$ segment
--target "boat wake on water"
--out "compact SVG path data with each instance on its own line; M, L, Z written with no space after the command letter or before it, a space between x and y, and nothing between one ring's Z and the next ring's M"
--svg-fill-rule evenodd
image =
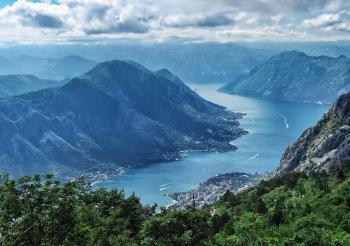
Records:
M248 158L250 160L252 160L258 157L259 156L261 155L257 153L257 154L254 155Z
M283 118L284 122L286 128L289 128L289 126L286 116L279 112L277 113Z
M161 184L160 187L159 191L160 189L160 191L165 190L169 188L169 185L173 184L171 183L164 183L166 184Z

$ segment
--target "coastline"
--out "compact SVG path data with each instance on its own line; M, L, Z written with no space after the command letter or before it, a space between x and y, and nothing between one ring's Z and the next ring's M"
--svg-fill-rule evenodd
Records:
M216 152L220 153L229 151L233 151L237 150L237 146L233 145L232 142L236 139L245 135L249 133L248 131L240 127L240 123L238 120L242 118L247 115L246 113L234 112L230 110L226 109L225 113L217 117L226 124L230 124L230 127L232 127L231 136L225 136L226 140L223 141L218 144L212 143L208 141L201 143L204 144L197 149L195 148L190 148L177 151L173 153L164 153L159 156L152 161L148 161L144 163L136 163L130 164L126 166L122 166L113 164L100 164L95 166L89 170L78 176L84 178L92 187L99 183L112 178L116 178L124 173L128 169L132 169L145 166L151 163L169 162L169 163L182 160L186 158L187 154L185 153L196 152L200 152L211 153Z
M172 200L171 204L167 206L167 208L176 209L183 209L194 204L196 208L200 208L206 204L211 204L219 200L223 194L227 191L233 192L235 194L254 186L263 179L267 177L268 174L251 174L239 172L229 172L231 173L219 174L210 178L205 181L189 191L163 194Z

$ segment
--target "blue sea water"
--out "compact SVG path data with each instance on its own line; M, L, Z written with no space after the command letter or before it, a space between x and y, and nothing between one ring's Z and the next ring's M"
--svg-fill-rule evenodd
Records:
M208 100L224 106L233 111L248 114L240 120L241 126L250 133L231 142L237 146L237 150L224 153L216 153L194 152L186 153L183 160L171 162L157 163L140 168L126 171L123 175L98 183L96 187L117 188L124 189L126 195L134 192L141 198L142 204L156 204L164 206L171 202L164 194L169 192L188 191L207 179L220 173L238 171L250 173L272 171L277 167L284 149L296 139L308 127L312 126L328 109L331 105L325 105L256 99L219 93L215 90L221 85L215 84L210 85L191 85L192 89Z

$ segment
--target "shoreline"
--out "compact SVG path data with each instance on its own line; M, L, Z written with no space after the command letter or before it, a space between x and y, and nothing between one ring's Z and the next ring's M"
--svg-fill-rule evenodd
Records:
M229 190L235 194L252 187L268 176L268 173L262 174L252 174L240 172L229 172L231 173L219 174L210 178L188 191L183 192L167 193L163 195L173 200L167 207L173 209L183 209L189 206L193 206L193 202L196 208L200 208L206 204L211 204L219 200L224 193Z
M232 131L232 137L228 140L220 142L220 143L228 145L225 147L219 145L215 147L211 147L211 143L202 143L206 145L206 148L197 148L199 149L191 148L177 151L173 153L164 153L158 158L151 162L141 163L135 163L127 165L126 167L113 164L110 166L107 164L98 165L92 168L92 170L79 175L79 177L83 177L92 187L99 183L112 178L116 178L124 173L129 169L135 169L149 165L165 162L169 162L170 163L183 160L187 157L186 154L192 152L215 153L220 153L237 150L238 147L232 144L233 141L249 133L248 131L240 127L239 119L241 119L248 114L244 113L236 112L226 109L227 114L224 114L216 117L224 117L224 121L227 120L232 122L232 127L236 127L236 132ZM233 119L229 117L233 115Z

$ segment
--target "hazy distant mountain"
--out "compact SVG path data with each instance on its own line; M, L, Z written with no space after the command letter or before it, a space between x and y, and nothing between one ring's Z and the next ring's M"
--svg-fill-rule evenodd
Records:
M350 57L350 42L344 41L327 42L321 41L323 42L262 42L240 43L244 46L252 48L257 49L268 51L272 54L276 54L280 53L284 51L290 51L297 50L305 53L310 56L320 56L324 55L336 58L337 57L343 55Z
M85 59L81 57L77 56L69 56L57 59L47 58L42 58L30 56L19 56L21 57L11 58L11 62L15 67L15 73L32 74L41 78L58 80L62 80L68 78L72 78L80 75L86 72L95 66L97 63L96 61ZM5 74L13 74L9 72Z
M134 165L158 161L173 160L180 157L179 150L215 150L222 151L235 148L229 142L243 133L236 120L240 115L228 111L224 108L204 100L168 71L164 70L154 73L133 62L116 61L99 64L83 76L73 79L60 88L47 89L10 98L0 99L0 155L0 166L18 175L48 170L61 171L68 170L72 174L72 170L81 171L99 164L111 163L120 166Z
M14 65L7 59L3 57L0 56L0 74L11 74L16 73L16 69Z
M308 54L308 55L315 56L319 56L324 55L333 57L337 57L343 55L350 57L350 45L348 42L346 45L326 44L319 44L311 45L308 47L301 47L301 50Z
M228 82L240 75L248 72L256 66L266 61L269 57L269 53L262 50L253 49L233 44L184 44L182 45L165 46L155 47L151 49L143 47L128 50L127 52L119 51L111 52L119 59L131 59L136 61L151 69L156 70L165 67L172 71L183 80L188 83L209 83Z
M249 74L226 85L219 91L253 97L285 100L314 102L319 101L332 102L340 95L350 90L350 59L344 56L333 58L325 56L314 57L308 56L304 53L296 51L283 52L273 57L263 64L252 70Z
M133 60L152 70L157 70L165 67L181 78L184 82L191 83L209 83L228 82L240 75L249 71L269 58L273 52L260 49L249 48L232 43L209 43L175 44L166 43L162 44L142 45L131 44L84 46L80 45L72 46L64 46L16 47L16 49L0 49L1 54L4 54L9 57L19 53L34 56L42 52L51 57L55 57L64 55L75 54L95 60L102 61L117 59L126 60Z
M285 151L282 157L280 164L275 173L278 176L286 174L290 172L296 171L311 172L324 170L329 171L332 167L341 165L350 160L350 93L348 93L338 98L338 99L333 106L320 120L314 127L306 129L296 142L289 146Z
M55 87L63 84L65 82L60 82L58 81L41 79L37 77L30 75L0 75L0 97L18 95L42 89L47 88Z

